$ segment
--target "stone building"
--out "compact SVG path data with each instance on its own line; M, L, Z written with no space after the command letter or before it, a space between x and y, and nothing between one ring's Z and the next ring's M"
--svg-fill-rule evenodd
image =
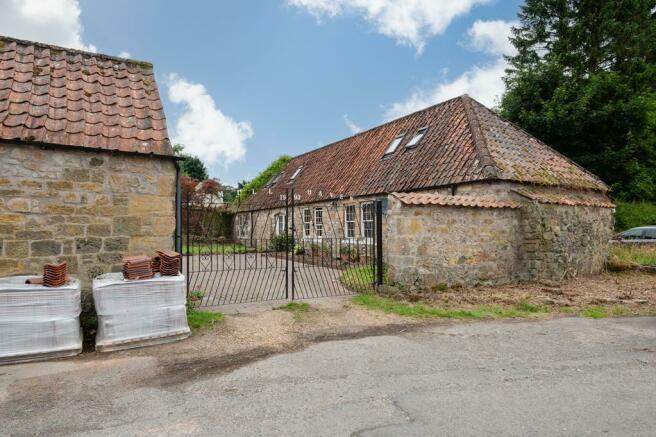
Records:
M119 270L124 254L151 253L158 248L172 248L175 225L176 165L167 132L164 114L151 64L8 38L0 38L0 276L40 273L44 263L67 260L70 272L80 278L87 288L92 278L100 273Z
M284 229L285 218L284 197L287 189L294 188L296 238L315 239L335 238L343 241L371 238L372 200L382 200L384 205L383 225L384 255L391 280L405 285L429 287L440 283L453 284L501 283L522 280L559 280L572 276L599 273L604 267L609 239L612 235L614 206L608 196L608 187L595 176L466 95L422 110L294 158L281 173L243 205L235 221L235 236L246 239L269 238Z

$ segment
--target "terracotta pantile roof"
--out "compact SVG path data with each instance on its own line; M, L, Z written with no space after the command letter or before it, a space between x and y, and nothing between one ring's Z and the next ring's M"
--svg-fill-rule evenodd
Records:
M491 196L450 195L434 193L425 193L412 192L408 193L392 193L392 195L401 201L404 205L427 205L450 206L472 207L491 208L518 208L522 207L519 203L508 200L501 200Z
M595 176L467 96L460 96L293 158L282 172L279 180L268 189L259 190L244 206L245 210L280 206L279 194L286 188L294 187L297 193L301 193L300 202L311 202L342 196L358 196L411 191L481 180L509 180L538 184L607 191L608 187ZM409 149L405 147L417 131L424 126L429 128L418 147ZM393 139L402 132L406 134L395 152L388 156L383 155ZM292 183L289 177L302 165L302 170Z
M0 139L133 152L172 155L164 114L151 64L9 38L0 36Z
M527 189L518 189L512 191L522 196L539 203L548 204L555 204L575 206L589 206L609 208L614 208L615 206L609 199L604 196L596 195L590 195L568 192L570 193L540 193Z

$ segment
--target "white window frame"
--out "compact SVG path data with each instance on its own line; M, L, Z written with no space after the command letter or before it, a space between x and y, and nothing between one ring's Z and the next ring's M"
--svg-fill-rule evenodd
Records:
M237 220L238 239L244 239L248 238L248 232L247 234L249 224L248 215L249 214L239 214Z
M289 180L291 181L295 180L295 178L299 175L303 168L302 164L301 166L298 167L290 177Z
M408 149L416 148L420 143L425 136L428 130L428 126L427 126L417 129L416 133L408 143L405 148Z
M352 239L356 238L357 220L357 210L356 205L352 204L348 204L350 205L345 205L344 212L344 236L348 239ZM353 219L349 220L349 208L352 208L352 218ZM352 235L349 235L349 225L353 225L351 227L352 231Z
M365 202L360 204L361 220L361 236L366 239L372 239L374 235L374 206L373 202ZM365 219L365 209L368 205L371 208L370 219ZM367 224L371 223L371 235L367 237Z
M278 214L276 215L275 216L275 235L277 236L281 236L285 235L286 225L286 215L284 214Z
M303 226L302 230L304 238L310 238L311 236L312 216L310 208L303 208L301 211L302 226Z
M324 231L323 224L324 226L323 219L323 208L319 207L314 209L314 216L315 236L318 238L322 238L324 233L322 232Z
M396 151L403 140L405 136L405 132L396 136L389 145L385 152L384 156L387 156L392 154Z

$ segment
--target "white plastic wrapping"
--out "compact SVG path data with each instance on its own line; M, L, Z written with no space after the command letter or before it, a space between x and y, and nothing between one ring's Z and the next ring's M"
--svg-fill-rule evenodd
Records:
M82 334L79 321L81 306L81 298L80 283L74 278L68 284L61 287L51 288L40 285L27 285L24 281L35 276L16 276L0 278L0 363L8 363L26 361L41 358L78 355L82 348Z
M185 338L190 334L186 316L186 306L185 279L184 275L172 276L157 276L151 279L137 280L124 280L122 273L109 273L98 277L93 282L93 296L98 319L98 330L96 336L96 349L102 352L165 342Z

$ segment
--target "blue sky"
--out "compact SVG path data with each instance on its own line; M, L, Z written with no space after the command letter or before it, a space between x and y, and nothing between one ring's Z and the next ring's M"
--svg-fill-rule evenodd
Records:
M114 55L122 54L154 63L172 140L185 142L188 148L209 162L212 175L229 184L252 176L281 154L295 155L350 135L358 129L364 129L466 91L489 106L503 89L500 79L505 64L501 55L512 50L507 43L507 32L522 2L518 0L320 0L181 1L131 0L98 1L94 0L0 0L15 16L5 14L9 35L67 46L74 46Z

